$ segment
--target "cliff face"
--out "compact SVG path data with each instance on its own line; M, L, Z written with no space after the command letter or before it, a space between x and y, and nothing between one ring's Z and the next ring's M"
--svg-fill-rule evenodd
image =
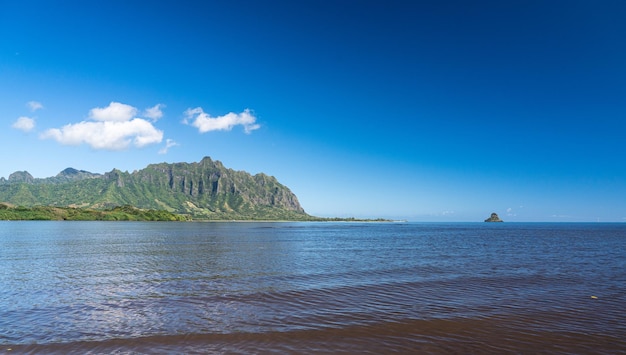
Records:
M141 170L130 173L115 169L102 175L70 168L66 169L54 177L43 179L35 179L26 172L14 173L8 180L0 180L0 201L27 206L38 205L71 206L99 208L108 208L121 205L132 205L139 208L162 209L179 213L187 213L201 218L238 219L296 219L307 216L295 195L285 186L279 183L274 177L263 174L252 175L244 171L237 171L224 167L222 163L206 157L197 163L152 164Z
M130 175L131 180L147 185L153 191L166 191L175 195L185 196L190 202L209 203L214 200L227 199L222 204L222 208L229 210L235 208L229 204L234 204L242 206L269 206L304 213L303 209L300 205L296 196L285 186L281 184L273 177L261 173L253 176L246 172L225 168L221 162L206 157L198 163L153 164L142 170L135 172Z

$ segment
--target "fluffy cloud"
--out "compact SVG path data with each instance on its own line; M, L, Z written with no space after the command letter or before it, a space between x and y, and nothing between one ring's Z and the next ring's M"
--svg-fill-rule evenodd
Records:
M25 117L20 117L13 123L12 127L21 130L25 132L28 132L32 130L35 126L35 121L33 118Z
M163 136L163 132L155 128L150 121L140 118L134 118L138 110L132 106L115 102L111 102L108 107L90 109L89 118L93 121L83 121L73 124L68 124L60 128L49 129L40 136L44 139L53 139L64 145L72 145L89 144L93 149L122 150L128 148L131 144L139 148L151 144L161 143Z
M185 116L184 123L198 128L199 132L204 133L209 131L224 130L231 130L234 126L239 125L243 126L245 133L249 134L254 130L260 128L260 124L256 124L256 118L249 109L237 114L232 112L222 116L213 117L204 112L202 108L198 107L193 109L187 109L185 112Z
M35 101L30 101L26 104L32 112L36 111L40 109L43 109L43 105L39 102Z
M144 116L151 119L155 121L163 117L163 113L162 110L165 106L164 104L158 104L150 108L147 108L144 112Z
M111 102L108 107L102 108L94 108L90 111L89 118L98 121L115 121L119 122L128 121L135 117L137 113L137 109L132 106L116 102Z
M177 146L180 145L173 140L171 139L166 139L166 144L164 148L160 149L158 153L161 154L166 154L171 147Z

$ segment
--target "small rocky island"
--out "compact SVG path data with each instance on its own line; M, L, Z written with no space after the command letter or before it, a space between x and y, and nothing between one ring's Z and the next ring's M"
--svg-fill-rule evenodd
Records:
M494 213L496 212L492 213L490 217L484 220L486 221L483 222L503 222L503 220L501 220L497 214L498 213Z

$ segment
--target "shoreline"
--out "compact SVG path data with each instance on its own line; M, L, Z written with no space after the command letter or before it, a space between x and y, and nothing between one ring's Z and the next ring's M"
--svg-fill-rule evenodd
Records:
M381 218L371 219L350 217L346 218L333 217L327 218L311 216L306 214L301 218L287 219L281 218L277 219L229 218L212 219L208 218L198 218L190 214L176 213L164 210L142 209L130 205L118 206L108 209L97 209L54 206L35 206L31 207L17 206L0 203L0 220L11 221L154 221L177 222L242 222L246 223L253 222L341 222L382 223L403 222Z

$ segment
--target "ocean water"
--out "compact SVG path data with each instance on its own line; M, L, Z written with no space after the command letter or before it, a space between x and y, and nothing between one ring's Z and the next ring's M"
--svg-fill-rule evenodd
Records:
M0 354L137 354L306 353L537 354L605 354L626 353L626 224L584 223L236 223L142 222L0 222Z

